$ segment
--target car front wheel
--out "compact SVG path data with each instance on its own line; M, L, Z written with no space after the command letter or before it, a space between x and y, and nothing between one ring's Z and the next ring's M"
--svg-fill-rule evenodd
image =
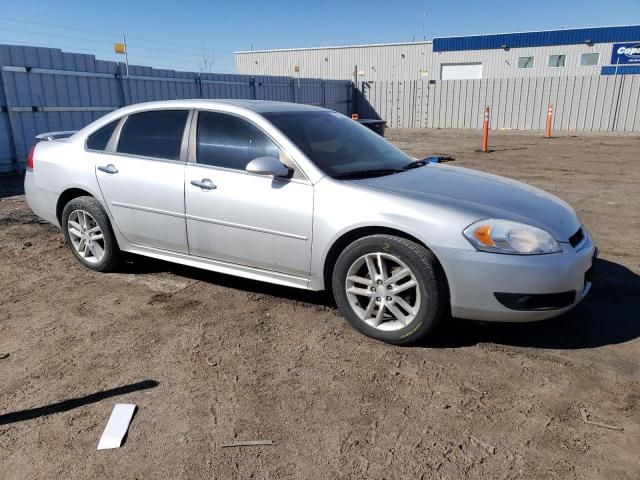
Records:
M118 265L120 258L120 252L106 212L95 198L88 196L76 197L68 202L62 213L62 227L66 242L77 259L84 265L93 270L104 272L111 271Z
M443 316L447 299L446 281L433 253L424 247L407 239L390 235L373 235L356 240L346 248L338 258L334 269L332 283L335 300L346 319L354 328L368 336L394 344L407 344L414 343L425 337Z

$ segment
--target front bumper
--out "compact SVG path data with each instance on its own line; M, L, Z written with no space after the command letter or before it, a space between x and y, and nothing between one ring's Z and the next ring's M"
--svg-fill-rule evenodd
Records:
M560 315L577 305L589 292L591 285L589 274L597 251L589 236L586 241L576 250L568 244L562 244L563 251L555 254L526 256L522 255L505 255L467 250L444 248L434 251L441 261L449 282L453 317L488 321L518 322L542 320ZM528 310L526 302L518 309L508 308L495 297L497 292L515 294L533 297L525 301L531 302L532 308ZM567 296L562 297L563 303L557 303L560 293L574 292L573 298L567 300ZM540 309L536 302L552 298L556 303L551 302Z

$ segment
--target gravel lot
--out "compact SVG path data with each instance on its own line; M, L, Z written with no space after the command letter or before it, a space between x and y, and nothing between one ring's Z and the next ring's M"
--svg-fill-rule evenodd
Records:
M527 132L492 132L490 154L475 153L481 141L478 131L390 130L387 137L414 156L442 153L454 156L457 164L504 175L544 188L573 204L600 247L593 294L570 314L547 322L522 325L486 325L450 319L438 328L428 345L408 348L394 347L365 338L349 328L326 295L276 287L149 260L135 259L116 274L96 274L80 266L66 249L60 231L32 216L22 196L8 196L15 182L3 177L0 205L0 477L4 479L59 478L220 478L537 478L640 478L640 138L636 136L562 136L548 140ZM96 452L97 441L116 402L135 402L139 407L123 448ZM227 441L272 439L272 446L221 448ZM583 422L581 408L594 420L624 429L618 431Z

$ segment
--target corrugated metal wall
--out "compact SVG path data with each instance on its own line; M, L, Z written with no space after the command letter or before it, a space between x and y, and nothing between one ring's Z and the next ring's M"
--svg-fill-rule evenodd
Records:
M294 75L294 67L298 67L300 75L311 77L354 80L354 66L358 66L358 81L441 80L441 64L462 63L483 63L483 78L547 77L599 75L603 65L610 65L613 43L597 43L591 46L585 44L552 46L544 46L498 49L434 52L430 41L381 45L316 48L245 52L235 53L236 71L243 74ZM580 66L582 53L599 53L599 64L592 66ZM566 67L549 67L549 55L566 54ZM534 56L534 68L518 68L518 57Z
M295 67L298 67L300 75L329 79L354 80L354 65L361 72L359 80L399 80L419 78L419 69L429 69L432 55L431 42L380 45L280 50L272 51L236 52L235 57L236 72L246 74L295 75Z
M554 130L573 131L624 132L640 132L640 76L626 75L622 76L594 76L521 78L474 80L454 80L430 84L426 81L373 82L361 86L362 94L359 98L358 110L361 117L375 117L385 119L389 127L410 128L481 128L485 105L491 108L491 128L504 129L543 130L545 126L548 105L552 104L554 108Z
M629 25L628 26L598 27L544 31L496 34L435 38L433 42L435 52L446 51L484 49L500 49L504 44L514 48L532 46L558 46L574 44L583 44L587 42L600 43L611 43L629 41L634 41L640 39L640 25Z
M63 52L57 49L33 47L0 45L0 167L0 172L22 170L28 150L33 143L35 135L46 131L76 130L107 113L128 104L149 101L188 98L231 98L277 100L318 105L350 115L353 92L352 83L348 81L272 76L260 76L182 72L130 65L128 78L124 75L124 65L113 62L97 60L91 55Z

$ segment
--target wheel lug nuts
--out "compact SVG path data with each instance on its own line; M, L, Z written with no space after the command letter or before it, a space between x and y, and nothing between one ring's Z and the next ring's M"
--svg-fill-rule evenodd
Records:
M393 288L392 285L388 285L387 288L387 289L391 290Z
M376 297L376 301L380 302L381 301L381 297Z
M377 284L382 284L382 280L377 280Z
M371 287L371 289L370 289L373 293L374 291L375 293L376 289L375 287Z
M392 297L391 296L387 296L386 299L388 301L392 301Z

